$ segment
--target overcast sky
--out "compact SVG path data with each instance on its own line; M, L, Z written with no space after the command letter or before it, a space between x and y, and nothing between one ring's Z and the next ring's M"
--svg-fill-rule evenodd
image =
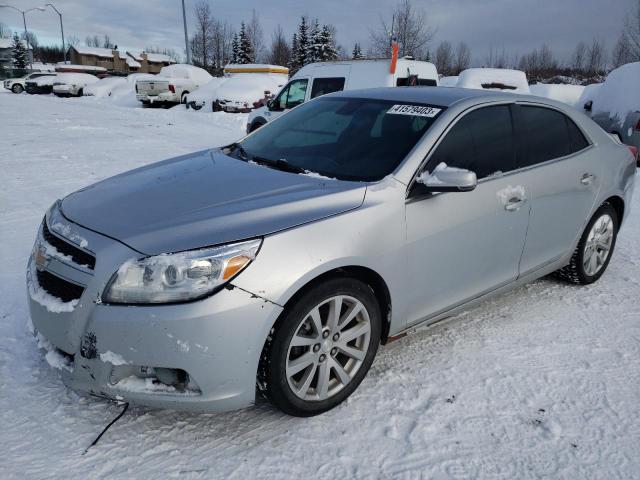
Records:
M608 48L613 46L627 15L638 0L413 0L414 6L426 11L432 24L439 29L434 44L446 39L454 43L465 41L471 46L474 63L482 63L490 48L504 49L510 54L520 54L547 42L561 59L568 57L578 41L597 37L605 41ZM109 35L112 41L122 48L143 48L147 46L169 47L184 53L184 42L180 0L51 0L63 14L65 36L75 35L83 42L87 35ZM334 24L337 29L337 42L351 52L354 42L361 42L365 51L369 40L369 30L379 26L381 17L390 19L394 4L393 0L322 0L313 2L296 0L210 0L214 14L238 28L241 20L250 18L253 7L259 13L267 43L274 27L280 23L289 37L293 33L301 15L319 18L320 22ZM27 26L37 34L41 43L60 43L58 16L49 8L46 12L34 11L27 14ZM22 19L20 13L1 7L0 20L14 30L22 31ZM24 9L41 6L48 0L0 0L0 4L9 4ZM193 24L193 10L196 0L185 0L190 28Z

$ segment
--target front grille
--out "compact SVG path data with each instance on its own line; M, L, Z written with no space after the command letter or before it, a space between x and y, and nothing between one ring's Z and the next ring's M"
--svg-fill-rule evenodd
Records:
M95 266L95 257L87 253L70 243L51 233L47 226L45 221L43 224L43 239L51 245L56 248L59 252L72 258L74 262L80 265L84 265L93 270Z
M38 270L36 272L38 284L43 289L51 295L60 299L66 303L80 298L85 288L62 279L46 271Z

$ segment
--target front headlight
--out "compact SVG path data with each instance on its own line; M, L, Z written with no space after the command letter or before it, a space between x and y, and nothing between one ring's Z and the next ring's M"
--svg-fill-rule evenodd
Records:
M247 266L255 257L263 240L257 239L217 247L129 260L122 265L112 277L105 290L102 300L108 303L131 304L154 304L180 302L197 299L206 296L229 281Z

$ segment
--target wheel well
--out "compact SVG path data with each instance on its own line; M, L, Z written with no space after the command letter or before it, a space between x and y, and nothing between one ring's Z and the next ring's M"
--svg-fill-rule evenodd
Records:
M604 202L611 204L615 211L618 217L618 224L621 224L623 219L625 207L624 205L624 201L621 197L613 196L609 198Z
M252 122L250 129L250 132L252 132L265 125L266 123L265 121L259 118Z
M387 343L389 333L392 307L390 293L385 281L378 273L373 270L366 267L358 266L345 266L326 272L311 280L297 291L286 303L285 309L310 289L330 278L341 277L348 277L355 278L369 285L378 301L383 322L381 334L381 344Z

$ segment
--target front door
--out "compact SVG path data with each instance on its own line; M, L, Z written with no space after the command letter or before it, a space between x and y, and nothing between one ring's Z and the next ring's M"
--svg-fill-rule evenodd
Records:
M518 266L526 236L530 205L525 188L518 173L513 172L515 165L515 142L513 132L511 111L507 104L479 108L468 113L453 125L432 154L427 164L427 170L431 171L441 163L474 171L480 181L473 192L447 193L408 198L406 206L408 285L408 325L413 324L495 289L516 279L518 275Z
M269 121L273 120L292 108L305 102L309 80L308 78L301 78L290 81L281 91L274 100L272 108L268 108L266 114L268 122Z

